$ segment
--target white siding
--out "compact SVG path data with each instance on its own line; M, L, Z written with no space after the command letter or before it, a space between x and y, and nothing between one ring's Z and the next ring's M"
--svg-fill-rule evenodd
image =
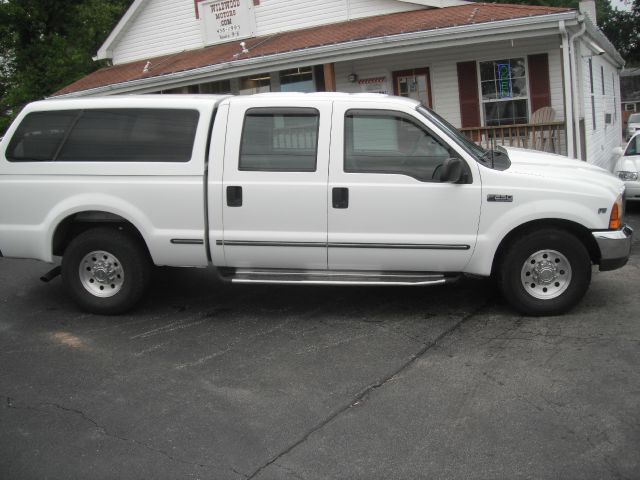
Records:
M203 47L203 42L200 23L196 18L193 0L148 0L141 8L137 16L131 21L113 47L113 64L119 64ZM419 9L424 7L394 0L262 0L259 6L254 7L256 19L256 35L260 36L285 31L305 28L366 17Z
M190 0L148 0L141 8L138 14L130 23L114 46L113 51L113 64L119 64L144 59L185 50L201 48L203 45L200 26L195 17L194 1Z
M349 9L350 19L362 18L367 16L387 14L422 9L420 8L425 8L419 5L412 5L407 3L394 0L346 0L349 4ZM376 13L371 14L372 11Z
M306 28L371 16L381 15L424 8L419 6L409 4L395 0L262 0L260 5L255 8L256 13L257 35L261 36L284 31Z
M582 75L581 76L583 97L581 102L584 115L584 121L587 162L600 166L608 170L612 170L614 160L611 149L620 145L622 141L622 134L621 117L619 109L620 99L619 75L616 67L603 56L591 55L590 50L582 44L580 51L581 55L577 56L577 61L581 62ZM592 60L593 80L593 95L595 110L595 129L593 111L591 101L591 81L589 69L589 60ZM612 118L611 123L605 123L605 116L608 112ZM604 95L602 78L601 67L604 68Z
M564 121L564 107L560 53L557 47L558 41L555 37L539 39L516 40L513 44L509 41L489 43L474 47L460 47L430 51L422 51L339 63L335 64L336 86L338 91L349 92L360 92L362 87L357 83L350 83L347 78L350 73L356 73L360 79L380 77L386 77L389 93L393 94L392 71L424 67L429 67L431 80L433 105L435 110L458 128L461 123L456 62L492 60L525 56L531 54L548 53L550 82L551 106L556 110L556 120Z

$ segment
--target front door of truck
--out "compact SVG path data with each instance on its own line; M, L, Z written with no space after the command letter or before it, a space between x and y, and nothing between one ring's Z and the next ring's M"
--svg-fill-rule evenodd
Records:
M327 174L329 157L331 106L329 101L307 101L299 99L289 104L281 98L257 98L237 99L230 103L226 133L224 167L222 186L222 208L223 238L216 241L223 246L225 264L230 267L267 268L327 269Z
M477 164L467 160L461 148L437 133L437 128L425 124L411 103L403 109L396 103L364 102L360 104L335 102L333 113L334 132L343 132L332 145L329 181L328 248L328 265L331 270L416 271L461 272L470 259L476 242L481 204L481 186ZM462 158L467 180L459 184L439 182L443 161L453 157Z

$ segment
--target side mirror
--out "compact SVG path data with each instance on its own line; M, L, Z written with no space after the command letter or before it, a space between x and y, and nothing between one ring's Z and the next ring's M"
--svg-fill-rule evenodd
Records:
M614 157L618 157L623 156L624 152L624 150L620 147L616 147L612 149L612 153Z
M447 158L442 165L441 169L440 178L440 182L445 183L459 183L462 179L464 175L463 161L458 158Z

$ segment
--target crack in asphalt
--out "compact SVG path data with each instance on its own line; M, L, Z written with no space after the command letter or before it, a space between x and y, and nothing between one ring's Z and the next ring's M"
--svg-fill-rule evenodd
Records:
M450 327L444 331L433 340L426 343L422 342L422 348L415 353L398 368L396 370L366 387L362 390L347 404L339 408L309 430L300 438L288 447L273 457L245 478L249 480L253 479L263 471L299 446L306 442L311 436L335 420L350 409L359 405L374 391L383 387L392 380L410 367L441 341L452 334L468 321L479 314L494 302L491 296L487 301L471 312L463 317ZM279 463L278 466L283 467Z
M62 411L80 416L84 420L105 436L111 438L125 442L134 444L152 452L157 453L177 463L204 468L222 468L218 465L192 462L173 456L167 452L137 440L110 433L105 426L101 425L95 420L90 417L80 410L63 406L55 403L42 403L37 406L25 405L16 405L14 398L7 396L3 396L6 400L6 408L18 410L27 410L36 411L48 414L52 412L45 407L55 408ZM249 477L245 474L238 471L231 467L224 467L245 478Z

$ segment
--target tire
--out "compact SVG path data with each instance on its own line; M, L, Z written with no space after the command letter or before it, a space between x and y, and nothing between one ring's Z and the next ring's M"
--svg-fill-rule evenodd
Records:
M66 248L62 261L62 278L68 293L82 310L95 314L114 315L123 313L134 307L142 297L149 285L151 273L151 262L145 245L132 235L116 228L101 227L88 230L75 237Z
M583 243L573 235L563 230L549 228L528 233L517 238L509 245L502 258L498 272L498 285L504 297L511 306L524 315L534 316L557 315L567 312L579 302L586 292L591 280L591 262L589 254Z

